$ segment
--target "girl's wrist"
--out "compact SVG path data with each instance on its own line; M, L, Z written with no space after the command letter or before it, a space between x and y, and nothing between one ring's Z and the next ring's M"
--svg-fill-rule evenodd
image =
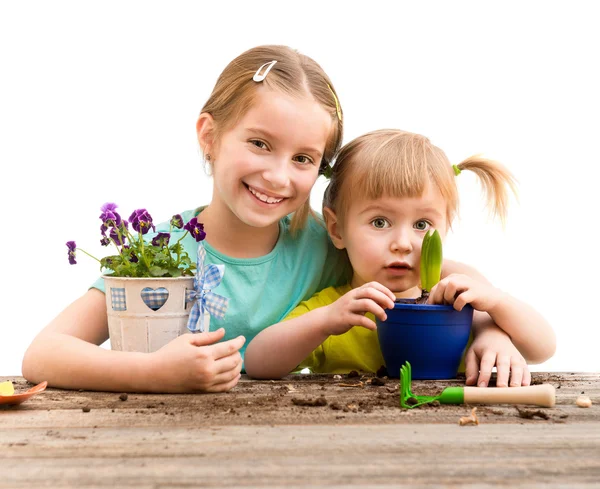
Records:
M511 296L507 293L499 289L494 288L494 292L495 292L491 307L488 308L486 312L492 317L497 324L507 305L511 299Z
M326 306L313 310L314 316L311 321L315 331L315 334L318 338L320 344L328 338L332 334L331 327L335 318L335 313L332 308L333 304L331 304Z
M139 356L136 360L133 373L136 390L143 392L167 392L163 389L159 389L161 374L161 369L159 359L155 352L150 353L139 353Z

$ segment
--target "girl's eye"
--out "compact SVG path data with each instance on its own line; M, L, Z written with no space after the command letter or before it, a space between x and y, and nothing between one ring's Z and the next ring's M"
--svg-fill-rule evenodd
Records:
M299 155L295 157L297 162L303 165L310 164L314 164L313 159L305 155Z
M382 218L377 218L373 220L372 219L371 224L377 229L382 229L386 228L390 226L389 222L386 219Z
M416 229L420 231L424 231L428 230L430 226L431 226L429 222L424 220L420 220L416 222L414 226L415 228Z
M250 143L258 148L263 149L267 149L267 147L266 143L260 140L250 140Z

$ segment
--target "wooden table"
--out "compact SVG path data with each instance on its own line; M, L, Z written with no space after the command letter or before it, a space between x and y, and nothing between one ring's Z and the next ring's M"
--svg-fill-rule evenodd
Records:
M415 488L436 485L440 487L600 487L600 374L556 373L533 373L533 383L551 382L557 389L557 407L540 409L521 406L524 411L508 405L478 407L479 426L458 426L459 417L470 415L471 406L442 406L405 410L399 409L397 380L387 379L380 386L369 377L296 376L279 381L255 381L243 379L232 392L224 394L173 395L127 394L49 389L19 406L0 407L0 488L176 488L233 486L246 488L281 487L367 487L390 488L403 484ZM415 381L412 391L421 395L437 392L458 381ZM575 406L575 399L583 392L593 400L593 407L585 409ZM15 382L19 391L29 387L23 379L0 377Z

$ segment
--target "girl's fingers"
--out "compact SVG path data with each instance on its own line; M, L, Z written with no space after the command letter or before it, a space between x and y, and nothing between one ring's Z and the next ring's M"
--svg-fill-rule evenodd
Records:
M455 300L453 305L454 309L461 312L465 305L470 304L474 299L474 295L470 290L466 290L458 295Z
M215 366L214 373L218 375L229 372L233 372L240 373L242 366L242 358L239 352L219 359L214 362Z
M385 320L387 318L387 314L385 313L384 309L371 299L358 299L352 304L350 309L352 313L371 313L381 320Z
M220 340L224 337L225 331L223 328L219 328L219 329L215 331L211 331L203 333L199 333L191 334L193 333L186 334L189 338L190 344L197 346L202 346L209 345L215 343Z
M382 306L388 308L393 308L395 297L391 291L382 285L376 282L372 282L356 289L355 290L355 295L356 299L368 298L373 300Z
M511 368L511 360L510 356L504 355L498 355L496 362L497 375L496 386L499 387L507 387Z
M522 386L527 386L531 384L531 374L528 366L526 364L523 370Z
M427 303L432 304L438 304L442 303L441 299L443 298L446 281L441 281L433 287L428 298Z
M470 347L465 356L465 367L466 385L475 385L479 371L479 366L476 355L473 349Z
M242 347L246 340L244 336L238 336L236 338L213 345L212 349L213 359L216 360L233 355L238 352L241 347Z
M446 304L454 304L455 299L458 288L457 284L451 281L450 281L445 288L443 296L443 302Z
M237 385L241 377L241 374L237 374L234 378L226 382L221 383L212 385L202 391L209 392L226 392L230 390Z
M519 387L522 385L523 375L523 367L517 362L513 362L511 365L510 387Z
M384 293L392 302L395 301L395 295L391 292L389 288L386 287L380 283L373 281L375 282L370 282L364 286L374 288Z
M225 364L219 367L214 366L213 374L211 375L210 380L204 380L204 389L211 386L215 386L223 384L227 384L239 376L242 368L241 356L240 361L231 368L227 369L227 365ZM225 370L221 371L217 373L221 368L225 368Z
M375 322L365 316L361 315L355 315L352 319L352 323L356 326L360 326L368 329L374 331L377 329L376 324Z
M492 370L496 362L496 354L490 351L486 351L483 355L480 364L479 370L480 370L478 382L478 387L487 387L492 374Z

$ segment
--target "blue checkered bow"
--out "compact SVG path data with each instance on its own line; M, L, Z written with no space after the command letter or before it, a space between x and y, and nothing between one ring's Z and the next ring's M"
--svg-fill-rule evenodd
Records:
M188 291L187 301L194 301L194 302L189 318L187 328L193 333L204 332L204 313L206 309L211 315L221 319L224 317L228 306L229 299L214 293L211 290L219 285L224 275L224 265L204 264L206 252L202 243L199 243L198 247L197 270L194 279L194 291Z

